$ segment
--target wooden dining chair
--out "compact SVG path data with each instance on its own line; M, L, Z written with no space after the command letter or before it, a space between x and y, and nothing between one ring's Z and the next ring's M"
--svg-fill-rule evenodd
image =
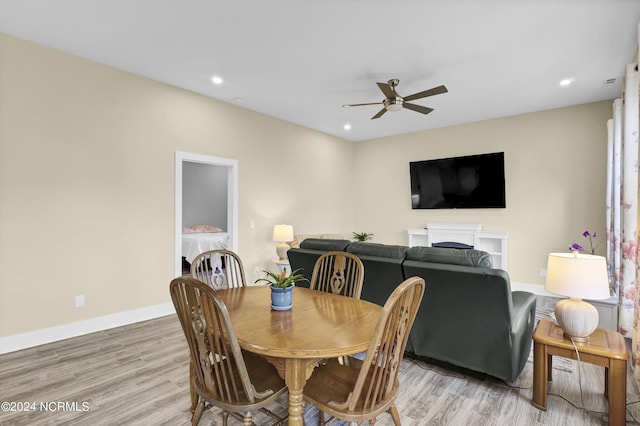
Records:
M274 366L258 355L241 351L225 304L216 295L213 289L201 281L187 277L181 277L173 280L170 285L171 296L190 350L193 382L192 386L197 396L197 405L192 417L192 425L197 425L203 413L206 403L222 409L223 426L227 424L229 414L242 421L244 425L252 425L252 411L259 410L275 419L278 425L285 421L287 417L280 417L265 407L287 391L285 384L278 374Z
M319 408L319 425L326 425L337 419L348 421L351 426L368 420L372 425L378 416L386 411L390 414L396 426L400 425L399 413L395 405L395 400L399 387L398 374L409 334L424 293L425 283L422 278L413 277L406 280L393 291L384 306L382 315L378 322L364 360L353 359L347 366L334 359L328 360L326 364L318 366L314 371L304 387L304 400ZM325 421L325 413L331 417Z
M217 249L204 252L195 257L191 265L191 277L206 283L215 289L243 287L247 285L242 261L235 252L223 249Z
M310 284L311 289L338 294L359 299L361 294L364 277L364 267L362 261L356 256L350 253L339 251L330 251L321 255L315 263Z

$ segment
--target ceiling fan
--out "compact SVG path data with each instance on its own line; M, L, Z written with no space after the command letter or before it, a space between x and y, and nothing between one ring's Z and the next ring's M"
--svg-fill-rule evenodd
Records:
M404 97L399 96L395 89L399 83L399 79L392 79L385 83L376 83L386 98L381 102L370 103L350 104L341 105L344 107L350 107L372 105L383 104L385 107L370 119L375 119L379 118L387 111L398 111L403 108L406 108L426 115L434 110L432 108L410 103L408 102L418 99L448 92L447 88L443 85L436 87Z

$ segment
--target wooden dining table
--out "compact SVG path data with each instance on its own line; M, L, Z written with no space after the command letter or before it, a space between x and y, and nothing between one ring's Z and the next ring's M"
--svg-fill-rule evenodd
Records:
M216 293L226 305L241 349L263 356L276 367L277 371L284 380L289 392L289 425L303 425L304 404L303 397L304 386L319 361L323 359L359 353L368 348L375 328L382 311L382 307L367 301L299 287L293 288L293 305L291 309L282 311L271 310L270 286L250 286L221 290Z

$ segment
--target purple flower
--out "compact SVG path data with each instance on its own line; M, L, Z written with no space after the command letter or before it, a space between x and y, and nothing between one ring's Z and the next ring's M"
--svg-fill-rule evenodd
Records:
M584 249L581 245L577 243L574 243L570 245L569 248L570 251L584 251Z
M594 246L594 240L596 237L596 232L591 233L590 231L586 230L582 233L583 238L588 238L590 249L590 253L595 255L595 252L600 243L601 242L597 242ZM568 247L570 251L585 251L584 247L577 243L574 243Z

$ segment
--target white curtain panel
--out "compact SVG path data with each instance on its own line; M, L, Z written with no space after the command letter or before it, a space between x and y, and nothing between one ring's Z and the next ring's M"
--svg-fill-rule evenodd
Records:
M620 284L620 266L621 260L620 249L621 227L621 133L620 135L621 121L622 101L619 99L614 102L613 109L613 119L608 120L607 124L608 138L607 163L606 209L606 255L607 259L610 288L614 294L619 294ZM617 127L618 132L614 131Z

